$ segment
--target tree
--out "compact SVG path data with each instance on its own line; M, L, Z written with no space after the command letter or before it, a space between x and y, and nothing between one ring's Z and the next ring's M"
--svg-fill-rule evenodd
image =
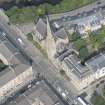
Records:
M75 42L74 40L74 44L73 44L76 49L76 50L80 51L79 50L85 46L86 46L86 44L85 40L79 38L79 40L78 38Z
M33 37L32 33L28 33L30 34L27 34L27 38L29 41L33 41Z
M31 2L33 0L16 0L16 4L23 2Z
M79 50L79 55L81 59L82 62L84 62L84 61L89 55L89 53L87 47L84 47Z

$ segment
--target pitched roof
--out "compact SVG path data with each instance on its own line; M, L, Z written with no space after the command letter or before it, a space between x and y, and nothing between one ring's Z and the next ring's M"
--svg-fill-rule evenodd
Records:
M101 68L105 67L105 56L102 54L100 54L90 59L86 62L87 66L94 72L96 72L98 70L103 69Z
M64 28L62 28L60 29L54 33L54 36L57 40L57 38L66 39L67 38L67 34Z
M44 37L46 37L47 33L47 26L45 22L40 18L39 19L36 25L36 30Z

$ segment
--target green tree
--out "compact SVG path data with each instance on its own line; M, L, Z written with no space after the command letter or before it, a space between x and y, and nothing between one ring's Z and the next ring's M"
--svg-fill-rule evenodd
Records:
M89 55L89 53L87 47L84 47L79 50L79 56L80 56L82 63Z
M74 40L74 44L73 44L77 51L78 50L79 51L82 47L86 46L86 44L85 40L84 40L80 38L78 39L75 41Z

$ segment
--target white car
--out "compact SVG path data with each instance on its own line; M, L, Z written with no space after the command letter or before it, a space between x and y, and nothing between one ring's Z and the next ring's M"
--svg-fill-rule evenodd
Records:
M24 45L24 44L21 38L19 38L17 39L20 44Z
M31 88L33 86L30 84L29 83L28 88Z
M1 35L6 36L6 33L4 32L1 33L3 34Z

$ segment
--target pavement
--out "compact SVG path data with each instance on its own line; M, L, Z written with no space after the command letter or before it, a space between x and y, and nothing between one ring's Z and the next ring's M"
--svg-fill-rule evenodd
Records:
M35 32L35 24L33 23L27 23L25 24L20 25L18 23L17 26L22 32L23 33L26 35L30 33Z
M86 5L82 7L68 12L56 14L53 14L49 15L49 19L51 20L55 20L59 19L63 17L72 16L70 17L75 16L79 14L86 13L87 13L91 11L93 11L98 8L101 7L105 6L105 0L97 0L97 1L92 3L88 5ZM100 2L100 3L99 4L99 2Z

